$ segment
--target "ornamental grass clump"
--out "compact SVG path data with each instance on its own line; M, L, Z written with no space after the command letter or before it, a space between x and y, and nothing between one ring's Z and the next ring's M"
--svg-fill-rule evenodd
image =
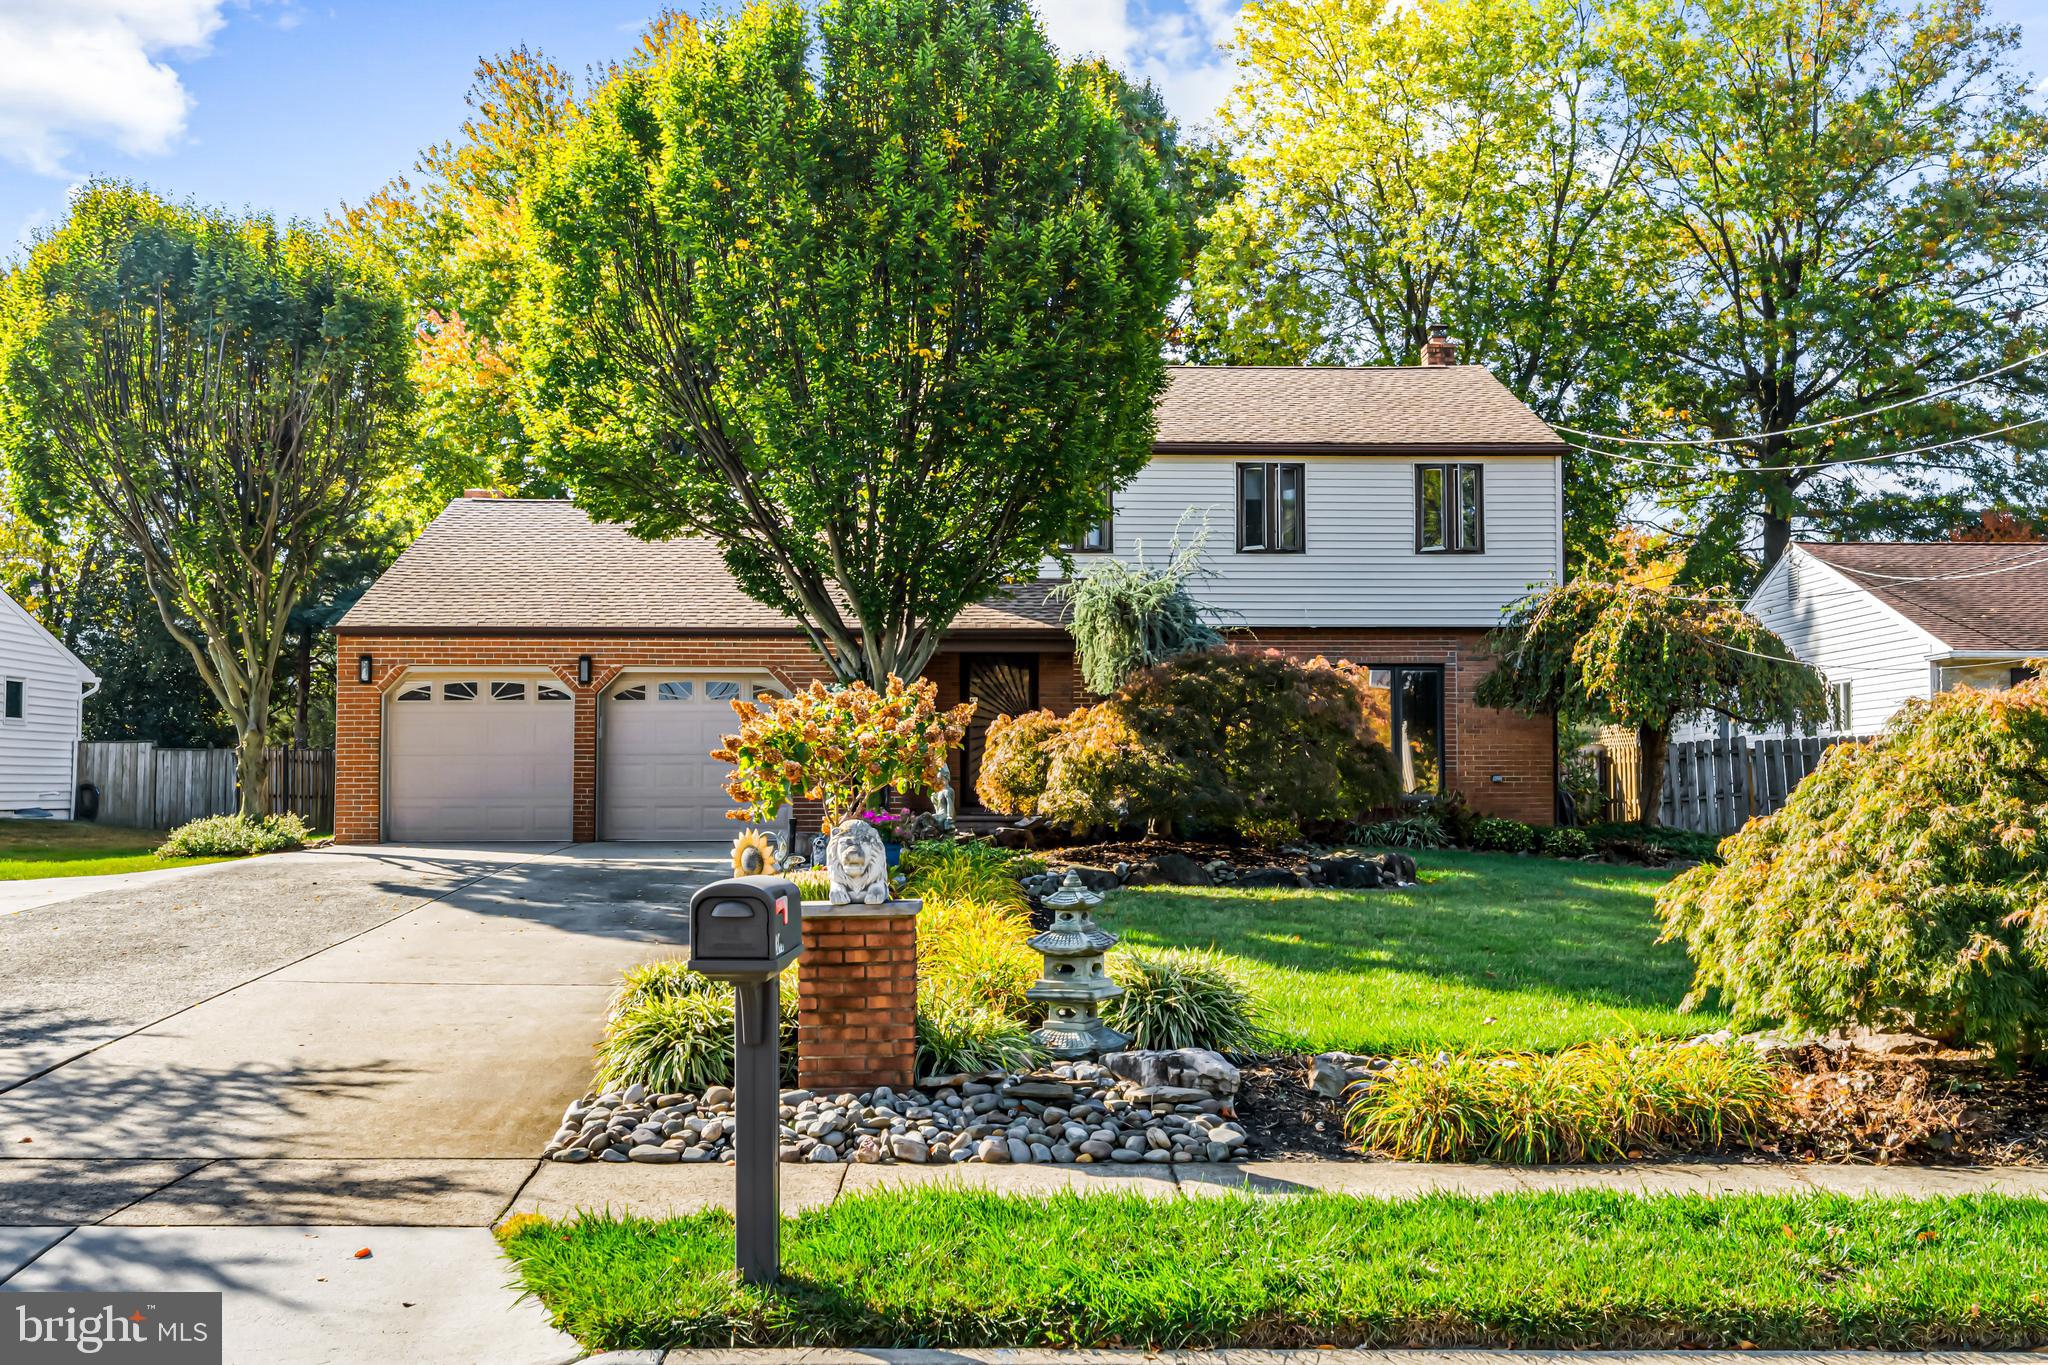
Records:
M1039 1063L1046 1057L1023 1020L1000 1011L936 992L920 991L916 1024L917 1070L920 1076L1024 1070Z
M1697 966L1690 1004L1715 992L1740 1022L1776 1021L1816 1029L1907 1021L1920 1032L1960 1045L1987 1045L2008 1058L2039 1049L2048 1033L2048 681L1997 691L1957 690L1908 703L1874 742L1836 745L1776 814L1750 823L1721 843L1722 865L1695 867L1668 885L1657 899L1668 938L1683 938Z
M1039 975L1041 959L1026 946L1032 932L1027 911L1020 906L985 901L928 899L917 919L918 974L921 987L951 1000L1022 1018L1027 1008L1024 991Z
M983 841L961 842L937 839L910 845L903 852L900 868L906 878L905 894L934 902L966 900L1024 910L1029 906L1019 878L1042 870L1042 864L1033 858Z
M153 854L158 859L241 856L301 849L312 837L311 831L297 814L288 812L256 818L238 814L206 817L186 823L171 832Z
M734 997L732 986L690 970L682 959L665 959L628 968L614 994L599 1045L593 1087L603 1092L641 1083L652 1093L701 1093L706 1087L732 1082ZM785 1083L790 1081L795 1071L797 1004L795 970L784 973L781 995L782 1058Z
M1112 1028L1130 1037L1132 1047L1142 1049L1205 1048L1234 1055L1256 1051L1265 1041L1259 1007L1248 984L1223 954L1207 949L1133 950L1112 953L1107 964L1109 973L1125 993L1102 1008L1101 1017Z
M1356 1092L1345 1119L1350 1136L1367 1149L1408 1161L1612 1162L1661 1150L1696 1152L1752 1149L1780 1130L1788 1095L1786 1073L1751 1050L1669 1042L1609 1040L1552 1053L1459 1054L1394 1066Z

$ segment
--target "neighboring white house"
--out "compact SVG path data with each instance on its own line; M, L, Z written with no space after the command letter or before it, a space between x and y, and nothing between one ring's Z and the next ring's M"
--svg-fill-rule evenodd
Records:
M1781 637L1792 653L1824 674L1832 697L1830 732L1865 735L1877 732L1905 701L1961 686L2003 688L2034 674L2028 661L2048 657L2048 543L1814 544L1794 543L1754 590L1747 604L1749 612Z
M99 687L99 677L7 594L0 591L0 814L43 814L66 819L72 815L77 747L81 735L82 701Z

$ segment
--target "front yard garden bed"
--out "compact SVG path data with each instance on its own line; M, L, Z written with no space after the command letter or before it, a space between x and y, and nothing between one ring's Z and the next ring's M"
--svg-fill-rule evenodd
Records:
M1587 1348L2034 1348L2048 1343L2048 1292L2039 1275L2039 1249L2048 1243L2048 1201L1984 1196L1920 1201L1828 1196L1644 1197L1606 1192L1380 1201L1333 1195L1199 1197L1168 1200L1113 1194L1031 1198L954 1190L920 1190L847 1198L784 1222L782 1283L766 1290L734 1281L732 1222L722 1211L660 1222L589 1213L561 1223L516 1217L499 1232L524 1288L538 1297L556 1323L593 1351L677 1347L1307 1347L1318 1346Z

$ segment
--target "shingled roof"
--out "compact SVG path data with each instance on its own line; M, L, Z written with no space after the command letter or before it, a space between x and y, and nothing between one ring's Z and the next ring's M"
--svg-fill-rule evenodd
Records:
M1158 404L1155 451L1184 453L1283 449L1296 454L1412 454L1438 452L1561 454L1566 447L1559 437L1482 365L1386 367L1169 366L1168 387Z
M691 537L644 542L617 524L596 522L568 501L466 497L452 501L345 616L337 629L350 632L457 631L483 633L592 633L791 634L800 628L744 594L732 580L714 540ZM1050 582L1008 588L998 599L969 608L955 622L955 629L975 631L1042 631L1059 625L1059 607L1047 599Z
M1871 543L1799 543L1798 549L1839 572L1953 650L2048 651L2048 543L1941 543L1917 544Z

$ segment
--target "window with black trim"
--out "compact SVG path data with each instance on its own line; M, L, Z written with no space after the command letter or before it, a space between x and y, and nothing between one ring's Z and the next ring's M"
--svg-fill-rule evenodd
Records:
M1418 553L1480 553L1484 550L1483 505L1483 467L1478 464L1429 464L1416 466L1416 548Z
M1440 666L1373 666L1368 673L1371 687L1386 692L1387 730L1380 736L1391 748L1404 794L1417 796L1442 794L1446 767L1444 716L1444 672Z
M1082 534L1080 538L1064 547L1074 553L1109 553L1113 551L1114 505L1112 500L1110 513Z
M4 718L9 721L19 721L25 718L25 683L23 679L10 678L5 680L4 697Z
M1299 553L1305 549L1305 487L1304 466L1297 463L1243 463L1236 466L1237 548L1240 553Z

